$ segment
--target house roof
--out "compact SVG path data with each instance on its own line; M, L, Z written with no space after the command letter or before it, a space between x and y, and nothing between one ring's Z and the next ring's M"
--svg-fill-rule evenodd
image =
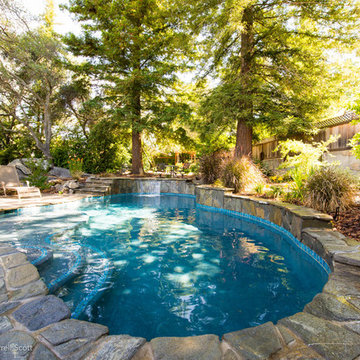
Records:
M358 120L360 118L359 117L355 112L349 111L343 114L343 115L332 118L326 119L321 121L316 124L318 128L322 129L336 126L349 123L354 120Z

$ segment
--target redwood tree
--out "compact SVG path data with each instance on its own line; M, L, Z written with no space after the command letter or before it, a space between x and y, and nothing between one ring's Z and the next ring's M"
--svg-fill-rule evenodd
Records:
M251 155L252 131L260 126L269 132L284 136L293 135L311 129L311 123L327 106L335 88L332 82L334 78L326 60L326 51L334 47L350 46L358 36L356 29L359 24L359 10L355 2L349 0L339 1L335 0L313 1L279 0L209 0L208 4L212 8L203 37L207 43L207 64L212 64L206 68L207 73L217 74L222 81L208 93L202 107L203 120L200 124L204 134L224 131L236 138L235 156Z
M82 24L83 32L79 37L71 33L64 39L72 52L86 59L81 65L73 66L76 71L88 73L103 86L108 106L108 114L126 129L132 129L132 173L139 174L143 173L142 156L142 135L145 129L149 133L167 128L171 122L187 111L184 104L171 101L177 79L176 73L185 67L183 55L188 49L190 35L183 29L185 9L179 1L131 0L116 0L112 1L102 0L70 0L70 4L67 8Z

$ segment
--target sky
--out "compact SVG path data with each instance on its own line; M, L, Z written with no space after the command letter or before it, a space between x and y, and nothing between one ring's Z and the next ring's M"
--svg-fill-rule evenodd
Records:
M70 14L67 11L58 9L60 4L66 4L68 0L53 0L55 8L55 23L54 30L60 34L64 34L68 32L80 33L81 28L79 24L71 18ZM46 0L18 0L19 3L27 10L34 15L38 16L44 13L45 9Z

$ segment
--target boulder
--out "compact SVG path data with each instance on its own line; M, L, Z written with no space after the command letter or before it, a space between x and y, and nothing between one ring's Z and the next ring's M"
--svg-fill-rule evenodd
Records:
M52 176L53 176L64 179L67 178L71 178L71 175L69 170L65 168L57 167L53 167L49 172L48 174Z
M75 180L71 180L67 181L63 182L65 183L61 183L57 184L54 186L56 191L66 193L73 193L73 190L77 189L80 187L79 183Z
M32 354L32 359L51 360L56 360L58 359L46 346L42 344L38 344L35 348Z
M17 170L20 180L23 179L28 176L31 175L31 171L28 167L24 165L20 159L16 159L12 161L7 165L15 166Z
M80 187L79 183L75 180L68 180L70 181L66 181L62 186L64 191L65 188L66 189L76 189Z
M51 165L49 161L45 159L37 158L23 158L19 159L16 159L12 161L8 164L16 167L19 177L20 181L24 179L32 173L31 170L28 165L29 162L33 162L37 164L38 166L42 166L45 170L51 167Z
M12 301L22 300L24 299L28 299L32 297L46 295L48 294L48 289L45 284L40 278L39 280L30 283L18 289L11 291L10 292L10 297Z
M0 314L3 314L17 307L22 303L18 301L11 301L9 302L4 302L0 304Z
M335 296L328 294L322 293L317 295L316 295L312 302L306 305L304 311L316 316L326 319L330 320L343 321L360 321L360 310L357 309L348 302L341 297L339 299Z
M108 327L99 324L73 319L67 319L60 322L55 323L50 326L41 332L42 337L43 337L50 343L55 346L77 339L81 339L90 340L94 341L98 339L102 336L108 333Z
M24 158L20 159L23 164L26 165L30 162L34 163L38 166L40 166L45 170L46 170L52 167L50 166L52 165L49 160L42 158Z
M58 185L57 183L54 187L57 192L64 191L64 185L60 183Z
M73 189L78 189L80 186L78 182L73 180L72 180L68 182L67 187L70 189L75 190Z

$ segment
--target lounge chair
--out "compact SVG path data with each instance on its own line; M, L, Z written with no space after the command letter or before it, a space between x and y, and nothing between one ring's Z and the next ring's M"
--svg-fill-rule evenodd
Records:
M37 195L41 197L41 193L39 188L31 186L29 186L29 182L27 180L26 183L27 185L25 186L20 183L19 177L15 166L11 166L0 166L0 182L2 186L5 196L7 196L6 191L9 190L16 191L19 199L25 196L32 196Z

